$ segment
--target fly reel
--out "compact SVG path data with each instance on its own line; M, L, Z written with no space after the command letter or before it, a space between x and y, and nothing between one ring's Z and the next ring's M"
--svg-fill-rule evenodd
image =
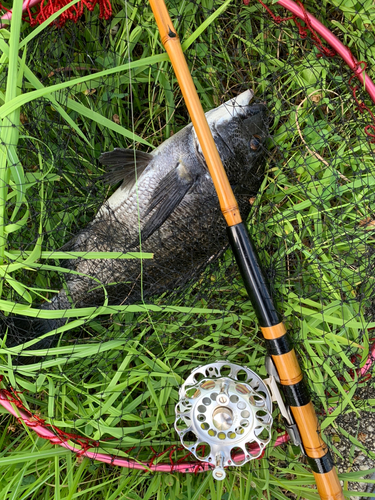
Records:
M215 479L222 480L226 477L224 466L240 466L260 456L271 438L272 416L272 400L269 390L261 378L250 369L225 361L219 361L196 368L190 375L180 389L179 393L180 399L176 406L175 428L180 437L182 445L198 459L214 465L213 475Z

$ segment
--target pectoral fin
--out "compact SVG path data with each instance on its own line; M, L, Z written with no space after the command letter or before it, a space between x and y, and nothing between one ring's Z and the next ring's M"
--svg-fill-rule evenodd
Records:
M123 183L122 187L126 186L131 187L142 173L153 158L151 154L131 149L115 148L113 151L102 153L99 159L100 163L108 168L103 177L106 184L114 185L122 181Z
M189 173L186 168L182 163L178 163L175 169L171 170L160 182L157 187L154 196L142 217L147 217L153 211L154 211L146 223L141 233L143 242L148 238L162 225L181 202L185 195L193 185L195 180Z

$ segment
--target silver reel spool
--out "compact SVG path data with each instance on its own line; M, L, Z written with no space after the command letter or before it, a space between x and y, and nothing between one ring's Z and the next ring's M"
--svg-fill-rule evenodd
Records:
M261 378L250 369L225 361L219 361L196 368L190 375L180 389L179 393L180 399L176 406L175 428L180 437L182 445L198 459L214 465L213 475L216 480L223 480L226 475L224 466L240 466L260 456L271 438L272 416L272 400L269 390Z

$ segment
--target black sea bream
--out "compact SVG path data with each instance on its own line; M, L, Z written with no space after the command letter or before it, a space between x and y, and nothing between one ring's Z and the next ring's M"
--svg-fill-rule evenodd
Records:
M220 210L218 199L193 126L189 124L162 144L150 154L119 148L101 155L99 160L107 169L107 179L113 184L123 181L121 185L99 210L93 221L72 240L62 247L64 251L85 252L97 251L125 252L141 250L145 252L153 252L153 260L117 259L97 260L73 259L67 263L67 267L76 271L81 275L66 274L66 288L40 307L44 310L103 305L104 301L103 286L108 294L108 304L127 304L180 287L189 281L197 278L208 262L218 257L227 246L226 225ZM266 107L262 104L249 105L253 95L249 90L205 114L244 220L252 209L249 200L257 191L262 180L265 154L264 144L268 134L268 120ZM45 333L64 324L66 320L22 320L12 321L9 317L10 337L15 336L18 343ZM20 329L29 330L22 335Z

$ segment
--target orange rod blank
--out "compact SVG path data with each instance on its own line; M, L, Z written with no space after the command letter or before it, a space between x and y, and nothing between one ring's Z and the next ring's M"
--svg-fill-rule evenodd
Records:
M180 43L179 38L174 28L165 4L163 0L150 0L150 4L154 14L158 27L162 42L169 56L182 92L187 107L205 159L219 199L221 210L229 227L238 224L242 221L237 202L223 166L198 96L187 64Z
M285 326L283 323L279 323L273 326L267 327L265 327L261 326L261 330L264 337L266 339L270 340L279 338L283 336L287 333L286 330Z

